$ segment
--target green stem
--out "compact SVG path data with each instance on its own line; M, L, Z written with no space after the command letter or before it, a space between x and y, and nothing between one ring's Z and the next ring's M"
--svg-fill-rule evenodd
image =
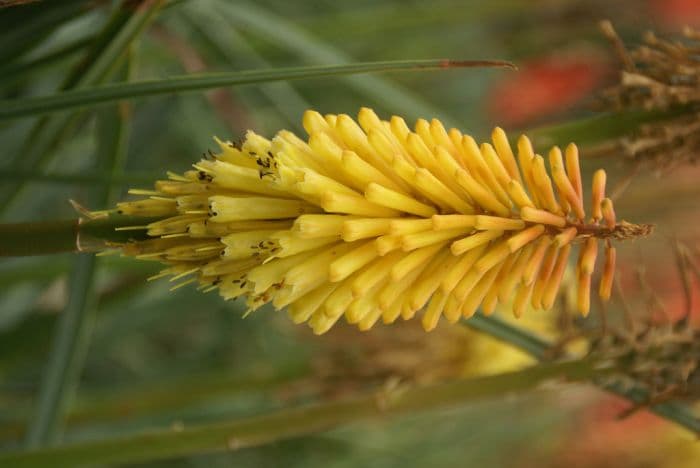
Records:
M161 458L190 455L205 452L231 450L261 445L279 440L310 434L354 422L466 404L480 399L520 393L534 388L546 381L563 378L573 381L586 380L605 372L591 360L572 361L540 365L523 370L492 376L460 380L421 387L400 388L376 392L352 399L276 411L268 414L244 419L177 430L164 430L98 441L93 441L37 450L9 452L0 455L0 465L18 467L35 467L39 466L70 467L91 464L142 462Z
M113 215L106 218L82 221L78 219L8 224L0 224L0 257L42 255L66 252L95 251L105 247L105 242L125 242L131 239L141 239L146 238L145 231L115 231L117 227L140 226L157 220L160 218L149 218L122 216Z

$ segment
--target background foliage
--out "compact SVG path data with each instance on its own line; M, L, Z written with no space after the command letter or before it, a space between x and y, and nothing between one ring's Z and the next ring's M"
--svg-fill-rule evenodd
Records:
M495 123L519 130L593 115L595 91L615 79L615 62L596 26L599 18L611 18L625 38L636 39L648 27L667 32L698 16L697 8L678 12L684 2L605 2L596 0L383 2L171 0L158 9L154 3L67 0L59 2L42 1L0 9L0 98L14 100L105 83L170 77L187 73L422 58L501 59L517 62L520 72L488 69L357 75L232 87L187 94L174 94L39 117L0 121L0 204L3 222L74 217L69 198L90 209L106 208L132 186L143 187L167 170L183 171L213 144L212 135L236 141L248 128L268 136L283 128L299 131L303 109L354 114L362 106L373 107L381 116L434 117L483 137ZM50 352L59 313L73 310L88 338L77 343L72 368L54 370L79 382L64 403L66 424L50 430L55 440L78 441L149 429L237 418L301 402L324 400L383 385L390 378L429 380L515 368L528 360L475 333L443 331L425 335L410 326L360 333L343 327L318 340L280 314L265 309L242 320L242 306L185 288L170 293L167 282L145 283L158 266L115 257L94 258L63 254L0 261L0 447L11 448L42 437L36 425L42 380L60 358ZM329 432L236 452L171 459L162 466L356 466L548 465L592 466L613 456L626 466L674 466L696 453L665 423L643 413L621 423L611 422L622 407L590 389L575 387L560 391L551 389L452 410L347 426ZM693 241L698 234L695 172L687 171L658 178L642 173L616 209L630 220L659 223L661 235L627 251L623 283L637 304L648 300L633 280L636 266L658 265L645 277L672 314L680 310L679 281L669 254L667 235ZM604 167L622 178L628 169L620 158L585 163ZM551 320L540 316L528 327L551 328ZM653 449L644 441L661 441Z

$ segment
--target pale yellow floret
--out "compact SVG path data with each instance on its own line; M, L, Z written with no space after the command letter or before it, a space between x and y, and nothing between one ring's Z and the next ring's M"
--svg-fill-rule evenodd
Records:
M464 148L466 155L465 161L471 175L484 187L495 196L498 201L505 206L510 207L510 199L505 191L498 182L495 175L489 168L484 159L480 149L476 142L471 136L465 135L462 141L462 147Z
M577 276L578 276L577 283L577 306L578 310L583 316L587 316L590 310L590 297L591 279L592 275L578 271Z
M484 215L476 215L475 218L474 228L478 230L521 230L525 228L525 223L521 220L517 219L497 217Z
M430 245L448 240L465 234L471 230L470 228L455 228L451 229L438 231L427 231L410 234L402 236L401 245L403 250L407 252Z
M395 219L390 221L389 234L396 236L398 236L430 230L433 226L431 219L415 218L406 218L402 219Z
M532 174L532 160L534 159L535 155L531 142L526 136L521 135L518 140L517 144L518 152L517 159L518 157L519 166L522 173L523 186L527 188L536 207L541 208L542 205L537 194L536 186Z
M552 185L551 180L547 174L543 158L539 155L537 155L532 162L532 175L536 188L537 194L537 198L541 200L547 210L558 215L563 215L564 213L555 196Z
M451 267L456 263L457 259L453 256L451 256L448 250L444 249L432 259L430 264L421 274L416 281L414 287L409 291L407 299L412 309L417 310L421 309L428 301L431 295L438 289L443 278Z
M402 235L386 235L378 237L375 241L375 247L379 255L382 256L386 255L388 253L401 248L402 239Z
M465 275L472 267L477 260L481 257L487 246L487 244L483 244L458 257L459 260L443 279L441 284L441 288L446 294L450 294Z
M599 169L593 174L592 191L592 217L594 221L599 221L602 217L602 209L601 205L602 201L605 197L606 175L605 171Z
M405 193L404 189L382 173L373 166L361 158L354 152L346 150L342 152L341 161L342 167L347 174L353 176L354 187L363 192L371 182L375 182L400 193Z
M269 259L276 258L284 258L304 251L313 250L338 241L338 236L333 236L319 237L310 239L301 237L294 231L287 230L285 231L277 231L269 236L272 241L276 244L270 247L270 255Z
M378 300L380 307L383 311L388 311L393 308L395 301L399 301L401 305L403 302L402 294L414 283L416 279L427 266L429 262L429 258L423 258L421 262L414 267L406 274L402 278L398 280L393 279L386 284L378 293Z
M444 242L431 245L418 249L414 250L397 262L391 269L391 276L393 281L399 281L409 273L427 261L442 248L447 243Z
M475 264L473 268L478 271L483 273L492 269L496 265L504 261L511 253L506 240L502 240L497 243L492 244L487 251Z
M420 202L412 198L387 188L375 183L370 183L365 191L365 198L374 204L379 205L394 210L425 217L429 217L437 213L433 207Z
M589 275L593 273L597 256L598 248L598 239L591 237L586 240L583 248L581 249L578 264L580 271L584 274Z
M236 198L215 195L209 198L210 216L210 222L221 223L242 220L256 220L294 218L306 213L321 212L319 208L304 201L258 197Z
M317 214L311 214L309 215L301 215L295 220L293 225L292 230L298 233L299 237L304 238L317 238L331 236L336 236L341 237L345 221L357 218L353 216L343 215Z
M290 198L290 194L278 189L266 180L261 180L259 170L251 168L239 166L218 160L210 161L204 160L192 166L198 170L210 175L212 179L212 183L222 188L265 195L278 195L284 198Z
M554 244L551 243L545 255L536 278L531 297L531 306L535 309L543 309L542 301L545 289L549 283L558 255L560 249Z
M433 296L422 318L422 326L427 331L432 331L436 327L443 312L443 310L448 299L448 297L442 290L438 290Z
M508 217L510 214L510 209L501 203L490 191L485 188L464 170L458 170L455 175L457 181L460 185L470 196L472 198L484 208L502 217Z
M605 263L599 287L599 296L603 301L607 301L611 298L612 287L614 279L616 259L616 248L608 246L605 251Z
M534 282L543 260L546 252L550 245L551 241L547 236L543 236L538 241L532 255L529 259L525 267L521 281L526 285L530 285Z
M611 229L615 227L616 223L616 216L613 205L612 201L608 198L604 198L601 203L601 208L602 216L604 220L607 227Z
M331 192L326 192L321 199L321 205L325 211L332 213L344 213L361 216L394 217L399 216L400 212L377 203L373 203L370 199L357 195L349 195Z
M358 275L354 282L352 287L353 295L357 297L367 294L371 288L385 278L389 276L392 266L407 254L401 251L395 251L385 256L375 259L371 265Z
M467 296L461 307L463 317L468 318L472 317L481 303L494 282L503 264L501 263L488 271L478 283L471 290Z
M252 230L232 233L220 238L220 242L226 246L223 253L223 257L229 260L243 259L250 257L251 253L257 251L268 250L273 247L274 242L260 239L266 239L277 231L271 230Z
M368 241L332 262L329 267L329 280L333 282L337 282L346 278L366 265L378 256L375 245L372 241Z
M567 146L565 150L565 161L567 174L571 183L577 194L579 199L583 200L582 182L580 170L578 147L572 143Z
M534 251L534 244L529 244L521 249L518 254L518 258L513 264L509 271L508 270L501 282L498 293L498 300L503 303L509 301L516 286L520 283L525 269Z
M511 180L507 186L507 191L509 195L516 205L521 209L527 207L535 208L535 205L519 182L515 180Z
M492 141L498 155L504 166L512 179L521 184L522 182L516 161L506 134L500 127L496 127L492 133Z
M454 255L460 255L483 244L487 243L502 236L504 232L501 230L489 230L485 231L481 231L456 241L451 244L450 249Z
M524 246L533 241L543 234L545 230L544 226L540 224L530 227L514 235L507 240L510 251L514 253L520 249Z
M565 199L574 212L577 219L582 221L585 217L585 213L582 200L577 193L565 171L563 159L561 151L557 146L550 150L549 157L552 176L561 197Z
M432 215L432 228L436 230L441 230L459 228L475 227L476 223L476 215L463 215Z
M534 223L539 223L553 226L563 228L568 224L565 217L555 214L545 210L525 207L520 210L520 215L523 220Z
M239 166L247 167L255 170L257 167L255 160L239 149L234 147L230 141L223 142L215 136L214 139L221 149L221 153L217 154L216 158L221 161Z
M422 192L428 194L432 200L434 200L442 206L447 206L458 212L468 214L475 212L474 208L466 202L445 185L429 171L424 168L418 168L415 172L415 184Z
M558 247L562 247L567 245L577 236L578 232L575 227L571 227L563 230L561 233L554 236L554 244Z
M248 280L252 285L251 292L256 295L263 293L274 284L281 283L286 272L298 264L313 256L318 251L307 251L296 255L280 259L276 259L251 269L247 276Z
M341 236L344 241L348 242L373 237L377 237L389 233L391 224L394 219L390 218L359 218L345 221L342 226Z
M567 244L561 248L549 280L546 285L543 294L541 303L543 309L548 310L553 306L556 297L559 290L562 279L566 270L567 264L571 249L571 245Z
M502 162L499 158L494 148L489 143L483 143L480 147L481 153L490 171L499 183L502 190L506 190L509 183L512 179Z
M339 285L339 283L324 283L324 284L289 304L288 309L289 314L294 323L299 324L308 321L314 313L318 310L328 297Z

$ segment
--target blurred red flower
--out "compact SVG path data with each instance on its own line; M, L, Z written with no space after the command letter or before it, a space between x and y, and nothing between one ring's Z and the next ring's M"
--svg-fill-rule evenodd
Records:
M487 101L488 111L494 122L506 126L523 126L568 109L578 103L600 85L608 70L608 66L604 59L588 52L585 56L557 55L536 59L519 65L520 70L492 86Z

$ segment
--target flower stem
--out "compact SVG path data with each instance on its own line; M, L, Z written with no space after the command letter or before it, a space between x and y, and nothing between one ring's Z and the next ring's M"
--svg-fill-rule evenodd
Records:
M466 404L484 398L524 392L553 379L566 379L570 381L587 380L606 372L593 359L541 364L524 370L491 376L461 380L420 387L398 388L371 393L351 399L281 410L255 417L176 430L164 430L96 441L92 441L35 450L0 453L0 465L18 467L52 466L57 467L73 467L86 464L125 463L142 462L166 457L183 456L206 452L241 449L326 430L348 423Z
M109 217L90 220L73 219L39 222L0 224L0 257L40 255L67 252L94 251L102 249L110 242L124 242L130 239L141 239L146 238L145 231L116 231L115 228L144 225L157 220L157 218L147 218L111 215Z

